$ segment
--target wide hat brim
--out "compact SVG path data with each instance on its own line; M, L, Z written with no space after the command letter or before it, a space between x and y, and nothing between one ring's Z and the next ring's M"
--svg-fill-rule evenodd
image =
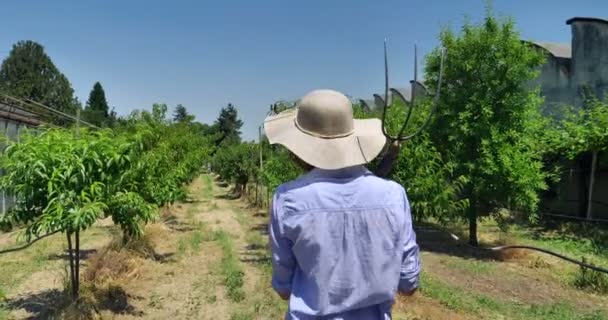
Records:
M265 133L271 144L279 144L284 146L302 160L311 165L318 168L331 170L344 168L368 163L378 156L384 147L387 139L382 132L382 125L380 119L354 119L354 130L350 135L337 138L324 138L301 131L296 125L295 118L297 113L297 109L267 117L264 122Z

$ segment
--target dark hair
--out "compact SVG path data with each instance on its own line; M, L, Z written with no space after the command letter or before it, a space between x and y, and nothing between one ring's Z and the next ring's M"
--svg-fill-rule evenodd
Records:
M307 163L301 159L296 155L293 152L289 151L290 156L295 163L305 171L309 171L315 168L315 167Z

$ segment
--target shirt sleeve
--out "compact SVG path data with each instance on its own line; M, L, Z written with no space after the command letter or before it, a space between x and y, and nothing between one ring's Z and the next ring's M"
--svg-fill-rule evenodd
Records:
M269 239L272 258L272 287L278 292L284 294L290 293L292 288L292 279L296 266L296 262L292 250L292 244L290 240L284 237L281 222L282 208L279 197L278 191L273 197L270 212L269 235Z
M408 292L418 288L419 282L419 276L421 265L419 255L419 247L416 240L416 235L413 229L410 206L404 191L405 224L404 236L405 240L403 250L402 262L400 274L399 290L403 292Z

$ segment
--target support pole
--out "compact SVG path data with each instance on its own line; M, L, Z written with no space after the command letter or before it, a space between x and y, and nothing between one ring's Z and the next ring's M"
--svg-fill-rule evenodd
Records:
M593 150L592 157L591 169L590 178L588 196L588 200L586 217L589 221L589 219L593 219L592 212L592 205L593 193L596 171L598 156L598 152Z

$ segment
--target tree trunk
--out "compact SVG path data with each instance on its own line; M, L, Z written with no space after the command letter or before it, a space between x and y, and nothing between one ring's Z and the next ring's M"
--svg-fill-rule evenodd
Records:
M478 246L477 229L477 205L473 198L470 198L470 205L468 210L469 228L469 244L473 245L474 246Z
M258 190L259 184L258 186L258 181L256 181L255 186L255 199L254 203L257 208L258 205Z
M70 270L70 286L72 298L74 300L76 300L77 296L75 289L75 274L74 257L72 249L73 249L72 244L71 232L66 232L67 239L68 245L68 251Z
M598 153L597 151L593 151L592 156L591 169L589 182L588 195L587 207L586 216L587 219L592 219L592 203L593 193L595 178L597 163Z
M80 257L80 242L79 231L76 231L75 234L75 273L74 277L75 281L75 290L74 288L75 294L75 298L78 298L79 292L79 277Z
M236 198L240 198L242 196L243 192L243 185L241 183L237 182L235 185L234 191L233 193Z

